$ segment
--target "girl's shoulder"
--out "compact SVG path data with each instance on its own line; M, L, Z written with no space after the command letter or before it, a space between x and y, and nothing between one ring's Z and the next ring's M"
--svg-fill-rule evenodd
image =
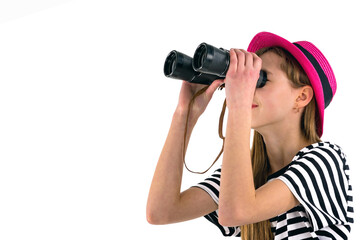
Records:
M277 178L285 183L289 189L305 209L309 217L315 231L326 231L330 226L338 232L345 234L349 233L350 225L353 221L353 207L352 186L350 182L349 171L349 167L344 153L341 147L336 144L329 142L319 142L308 146L299 151L287 169L282 172Z
M327 159L328 160L332 159L335 160L340 160L343 162L347 161L346 160L346 155L343 150L340 146L332 142L326 141L322 141L310 145L300 150L294 157L291 163L295 163L304 159L323 158Z

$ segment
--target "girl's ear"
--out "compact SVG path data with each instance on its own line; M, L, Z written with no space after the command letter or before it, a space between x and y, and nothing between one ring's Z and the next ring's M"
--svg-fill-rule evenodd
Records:
M312 99L314 94L313 91L312 87L307 85L307 86L302 87L300 88L298 93L299 93L296 99L295 105L299 108L303 108L307 106Z

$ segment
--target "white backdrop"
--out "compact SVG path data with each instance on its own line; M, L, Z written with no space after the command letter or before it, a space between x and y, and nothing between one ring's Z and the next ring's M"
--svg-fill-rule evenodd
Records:
M225 48L246 48L252 37L259 31L269 31L293 41L308 40L319 46L332 65L337 78L338 89L333 102L325 112L325 132L322 139L338 143L347 154L351 169L355 200L360 199L358 188L360 165L358 161L359 113L358 107L359 67L359 18L356 1L256 1L225 0L221 1L201 0L197 1L143 0L134 1L80 0L1 0L0 5L0 239L221 239L221 233L203 218L184 223L162 226L152 226L146 222L145 210L148 191L157 160L163 145L177 101L181 82L163 77L163 63L169 51L176 49L191 56L197 45L202 42ZM199 121L189 148L187 159L191 168L201 170L208 166L220 150L221 142L217 136L217 122L225 92L217 91L207 110ZM183 187L187 188L206 177L185 173ZM353 228L352 239L359 239L360 231L357 223ZM355 212L360 210L355 203Z

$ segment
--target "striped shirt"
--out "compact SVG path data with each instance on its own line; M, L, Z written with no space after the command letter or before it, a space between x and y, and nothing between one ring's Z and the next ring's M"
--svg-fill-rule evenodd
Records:
M274 217L270 219L271 227L275 240L286 239L348 239L352 224L354 221L353 216L354 212L353 207L352 187L349 180L349 167L346 160L346 156L340 147L334 144L327 142L320 142L307 146L298 152L290 164L268 177L268 182L273 180L278 179L284 182L298 200L300 204L292 209L280 215ZM211 176L195 186L200 188L207 192L218 205L219 199L220 179L221 169L217 169ZM218 221L218 212L217 210L205 216L205 218L217 226L221 231L224 236L234 236L241 237L240 227L229 227L221 226Z

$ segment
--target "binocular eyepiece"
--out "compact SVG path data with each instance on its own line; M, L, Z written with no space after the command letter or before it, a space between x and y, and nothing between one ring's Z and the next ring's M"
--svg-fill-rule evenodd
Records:
M209 85L217 79L224 79L228 70L230 63L230 56L229 51L222 48L217 48L206 43L201 43L197 48L192 58L180 52L174 50L169 53L165 61L164 68L164 73L166 77L188 81L188 82ZM267 80L266 72L261 69L259 78L256 87L260 88L264 86Z

